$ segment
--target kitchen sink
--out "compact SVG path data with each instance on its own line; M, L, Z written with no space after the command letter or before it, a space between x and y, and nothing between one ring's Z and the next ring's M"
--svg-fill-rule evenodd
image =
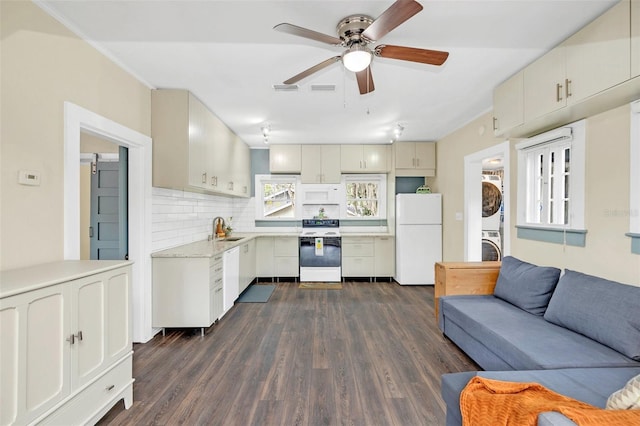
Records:
M223 241L232 242L241 240L245 237L226 237L221 239L219 240L221 241Z

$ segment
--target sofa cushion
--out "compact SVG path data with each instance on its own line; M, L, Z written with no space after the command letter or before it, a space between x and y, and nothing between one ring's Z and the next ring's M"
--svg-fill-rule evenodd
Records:
M616 410L636 409L640 409L640 374L628 381L624 387L611 394L607 400L606 404L606 408Z
M494 357L502 361L499 368L504 369L506 365L515 370L591 367L623 367L640 365L617 351L585 336L545 321L543 317L530 314L506 302L491 295L464 295L462 296L444 296L440 298L440 305L443 318L443 332L462 348L467 347L465 339L469 339L482 345L485 350L493 352ZM472 350L466 353L485 369L492 369L494 363L483 363ZM466 335L449 336L448 328L464 330ZM486 358L486 354L481 355Z
M566 270L559 282L547 308L544 319L552 323L580 333L616 350L635 360L640 361L640 288L615 282L569 270Z
M534 315L543 315L560 276L560 269L552 267L543 267L534 265L510 256L508 256L503 259L494 291L494 295Z

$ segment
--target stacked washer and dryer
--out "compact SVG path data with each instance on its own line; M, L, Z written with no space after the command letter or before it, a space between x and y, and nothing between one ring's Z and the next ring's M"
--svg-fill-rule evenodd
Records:
M482 175L482 261L499 261L502 257L502 246L500 232L501 219L503 199L502 186L502 182L500 177L496 175Z

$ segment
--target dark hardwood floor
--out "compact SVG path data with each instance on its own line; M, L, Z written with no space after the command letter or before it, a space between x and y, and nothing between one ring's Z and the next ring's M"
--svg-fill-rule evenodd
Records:
M444 425L444 404L440 396L440 377L443 373L479 369L476 365L452 343L443 337L435 323L433 307L433 286L403 286L387 282L345 282L342 290L299 289L295 283L279 283L268 303L237 303L218 324L208 329L204 337L200 337L199 330L167 330L166 336L158 335L148 343L134 345L134 405L126 411L121 402L104 417L100 424L225 425Z

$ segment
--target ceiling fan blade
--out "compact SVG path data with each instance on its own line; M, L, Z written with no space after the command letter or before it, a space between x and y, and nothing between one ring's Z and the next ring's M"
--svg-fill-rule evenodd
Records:
M335 56L324 61L311 67L304 71L294 76L283 82L283 84L294 84L303 79L327 67L340 60L342 56Z
M424 8L419 3L413 0L397 0L393 4L376 19L362 34L363 37L373 41L381 39L385 35L397 27L422 10Z
M421 63L433 65L442 65L447 59L450 53L443 51L431 50L407 47L403 46L385 45L381 45L376 47L374 52L376 56L387 58Z
M362 95L369 93L374 91L375 89L374 83L372 77L371 68L370 66L363 70L356 73L356 77L360 93Z
M295 25L287 23L283 23L276 25L273 29L277 31L302 37L325 43L333 45L342 45L342 39L332 36L328 35Z

